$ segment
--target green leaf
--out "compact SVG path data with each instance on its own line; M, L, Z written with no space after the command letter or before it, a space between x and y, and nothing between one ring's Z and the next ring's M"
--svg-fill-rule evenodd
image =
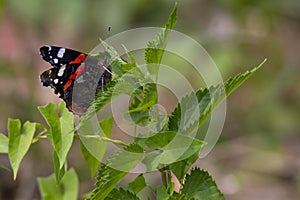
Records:
M128 184L128 190L133 193L136 194L137 194L143 189L147 186L145 179L143 175L144 174L140 174L140 175L136 177L133 181Z
M137 196L129 191L127 191L121 188L117 188L119 189L113 189L105 199L106 200L114 200L118 199L123 200L140 200Z
M236 89L245 81L255 73L265 61L258 66L258 67L229 79L223 84L221 83L216 86L212 86L208 89L203 89L199 90L195 93L193 92L182 99L172 113L169 119L169 130L183 132L191 132L198 128L207 118L214 108L223 100ZM195 96L197 99L197 104L195 101Z
M267 60L266 58L258 67L256 67L249 71L247 71L244 73L238 75L233 78L228 79L224 84L225 86L227 96L229 95L243 83L257 71Z
M131 104L130 108L130 112L134 112L141 111L145 109L150 109L148 108L157 103L157 99L158 97L156 92L156 84L152 83L148 83L144 85L143 84L143 88L142 93L138 94L141 95L141 98L138 103L134 104Z
M8 153L8 148L9 138L5 135L2 133L0 133L0 153Z
M167 200L169 199L169 195L166 188L162 185L160 185L157 187L156 198L158 200Z
M139 162L141 162L144 156L144 153L142 148L138 145L134 143L133 143L129 145L115 153L107 162L109 163L109 167L123 171L128 172L134 168Z
M146 49L145 50L145 62L146 60L148 70L151 74L156 76L158 72L158 68L162 58L164 51L165 47L166 47L171 30L176 25L177 19L176 12L177 14L177 5L176 3L170 15L166 24L154 38L154 39L149 42Z
M95 173L99 166L103 156L106 150L107 144L107 142L103 141L98 138L85 138L85 137L81 135L80 140L80 145L82 153L89 167L91 175L91 178L94 177ZM112 118L100 121L100 130L99 135L101 136L110 137L111 130L113 121ZM91 123L89 127L82 126L80 131L84 131L84 133L92 133L89 131L93 131L94 130L89 128L93 127Z
M134 168L136 164L140 161L143 154L143 149L137 144L133 143L133 144L128 145L115 154L109 159L107 160L107 164L103 164L100 169L97 177L96 188L89 197L85 199L101 200L105 198L115 187L119 182L130 170ZM122 170L121 172L120 167Z
M179 134L175 132L168 131L166 132L162 132L155 134L155 135L145 139L141 139L139 142L145 145L150 148L155 149L160 151L154 151L147 154L143 161L149 171L156 169L161 165L168 165L180 161L184 160L192 156L196 153L200 152L204 145L202 141L185 135Z
M192 170L190 174L186 176L185 181L185 182L182 189L182 193L187 194L189 198L201 199L216 200L225 200L224 196L223 195L219 190L215 182L212 178L208 173L208 172L198 169L200 168L196 168Z
M72 145L74 133L74 117L72 113L68 111L63 101L61 101L59 105L60 117L59 116L57 112L57 108L55 104L50 103L46 106L38 108L40 112L46 121L50 128L49 130L50 136L54 149L56 152L59 159L59 165L60 169L62 168L66 160L67 155Z
M89 159L88 163L90 167L91 173L94 173L94 171L96 167L101 161L105 153L107 146L107 142L101 138L105 137L109 137L110 135L111 128L112 124L112 119L101 121L99 125L97 117L93 117L91 118L86 120L82 123L81 124L78 130L79 137L81 142L84 147L84 149L82 148L83 152L82 152L87 162L88 155L92 155L90 156L94 157ZM83 151L86 150L88 151Z
M145 145L146 146L152 149L160 149L167 145L168 144L172 141L176 134L176 132L168 131L161 131L163 132L159 132L150 137L146 138L139 138L137 142L143 146Z
M35 123L25 122L23 126L23 134L21 134L21 124L20 120L16 119L9 119L8 122L8 135L9 139L8 144L8 154L11 166L12 166L13 171L14 175L14 179L16 179L17 174L19 167L21 161L27 152L30 146L36 129L36 125Z
M58 156L55 150L53 153L53 158L54 170L55 174L56 182L59 184L62 178L64 177L65 173L67 170L66 161L63 166L64 167L60 167L59 157Z
M65 175L61 181L58 185L56 181L55 175L52 175L46 178L38 178L38 184L42 199L45 200L74 200L78 198L79 181L76 172L72 169L68 170Z
M181 184L183 183L184 178L185 174L186 174L194 162L196 162L200 153L200 151L196 152L191 156L183 160L176 162L175 162L168 166L169 168L178 179Z
M106 137L110 137L112 127L113 119L114 118L108 118L110 119L105 119L100 121L100 126L102 130Z
M81 140L80 141L80 145L81 151L88 166L90 170L90 177L93 178L100 164L100 161L90 153L87 149L86 147L85 149L85 144L84 146Z

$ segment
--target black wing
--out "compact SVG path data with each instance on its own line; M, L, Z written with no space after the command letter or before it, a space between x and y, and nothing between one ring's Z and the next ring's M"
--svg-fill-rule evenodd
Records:
M76 59L80 54L84 54L81 52L66 48L54 46L50 46L48 45L40 48L40 53L43 59L48 62L53 66L56 67L60 67L63 65L68 64L72 61Z

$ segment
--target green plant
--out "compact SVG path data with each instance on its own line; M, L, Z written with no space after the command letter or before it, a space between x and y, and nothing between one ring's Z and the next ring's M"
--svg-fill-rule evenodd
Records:
M68 169L66 159L74 138L79 140L82 153L93 176L99 167L95 188L90 194L86 195L85 199L140 199L139 194L143 189L148 188L155 193L156 199L225 199L210 175L205 171L195 167L189 172L192 165L197 159L205 143L196 137L192 137L192 133L199 128L208 117L214 108L254 73L260 66L231 78L225 82L209 88L201 89L182 98L172 113L167 116L161 114L157 105L158 97L156 83L143 74L132 55L128 52L129 62L125 62L121 59L117 58L114 49L104 43L106 50L112 57L111 65L114 73L114 77L97 96L85 115L78 125L74 128L74 116L66 108L63 101L57 106L51 103L38 109L47 124L25 122L22 127L19 119L8 119L8 137L0 133L0 153L8 154L15 180L22 159L32 144L43 138L47 138L53 147L54 174L46 178L37 178L42 199L77 199L79 183L75 169ZM131 95L131 100L128 113L125 113L125 118L150 129L151 135L145 138L141 137L135 133L134 142L127 144L121 141L110 139L113 118L99 121L99 131L95 133L92 124L92 116L117 96L124 93ZM145 58L149 75L157 77L158 71L170 33L176 23L176 14L177 6L175 6L166 24L149 44L145 51ZM153 188L147 184L143 172L129 183L127 189L116 186L138 163L143 163L149 171L158 170L161 174L163 184ZM122 147L100 166L101 161L106 150L108 142ZM174 184L171 180L171 174L177 178L181 185L180 190L175 192ZM182 150L182 143L189 144L175 160L171 157L178 154L178 150ZM196 97L196 104L192 103L194 99ZM190 113L195 110L201 111L199 112ZM166 123L162 123L164 119Z

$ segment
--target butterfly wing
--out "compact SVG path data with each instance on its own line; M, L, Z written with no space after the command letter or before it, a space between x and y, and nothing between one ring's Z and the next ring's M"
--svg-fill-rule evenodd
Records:
M50 63L51 65L55 67L59 67L70 63L70 62L75 60L76 58L82 54L82 52L76 51L71 49L54 46L51 46L47 45L49 46L44 46L40 48L40 53L42 57L45 61Z
M106 84L111 80L111 70L108 62L109 58L109 55L103 55L100 60L78 51L54 46L44 46L40 48L40 52L43 59L51 64L54 67L44 72L40 75L40 79L43 85L47 87L49 86L54 89L55 94L59 94L61 98L65 101L68 109L75 114L80 115L86 111L93 99L96 93ZM75 94L73 94L73 88L76 80Z

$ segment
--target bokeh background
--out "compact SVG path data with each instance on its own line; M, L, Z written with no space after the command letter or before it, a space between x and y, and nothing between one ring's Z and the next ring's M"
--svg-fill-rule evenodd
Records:
M175 29L190 36L202 44L217 64L224 79L258 65L264 58L268 59L267 63L248 81L227 99L227 116L223 132L218 143L210 154L198 162L199 166L209 171L227 199L240 200L266 199L264 200L300 199L300 183L299 179L300 159L300 86L300 3L296 0L218 0L214 1L202 0L178 1L178 22ZM23 122L27 120L43 122L36 107L51 102L58 102L58 98L51 89L42 87L39 81L39 74L50 67L39 57L39 47L45 44L59 45L88 52L99 42L98 37L105 38L128 29L149 26L161 26L166 20L174 5L174 0L130 0L126 1L116 0L54 0L50 1L42 0L0 0L0 132L7 134L6 126L8 118L20 118ZM21 164L17 180L12 182L12 173L0 168L0 199L39 199L36 177L49 175L53 172L51 156L51 148L46 140L34 144ZM76 141L69 156L69 165L75 168L81 181L80 196L92 188L94 181L90 179L88 169L84 162ZM9 167L6 155L0 155L0 163Z

